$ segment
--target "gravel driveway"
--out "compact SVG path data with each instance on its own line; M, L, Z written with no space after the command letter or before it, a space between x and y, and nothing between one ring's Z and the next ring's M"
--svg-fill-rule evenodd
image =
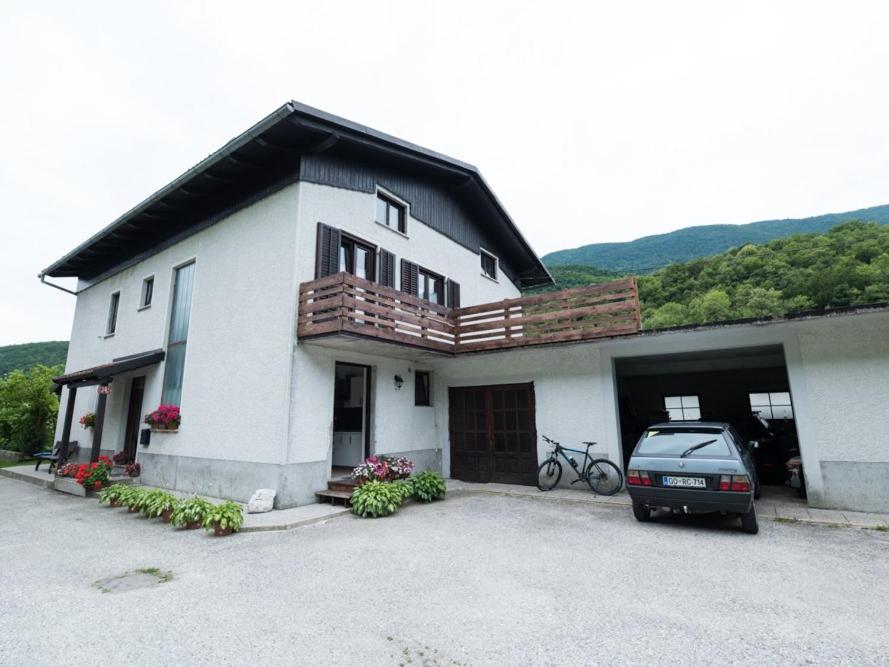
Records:
M0 665L204 664L373 665L517 665L651 663L884 664L889 660L889 533L763 522L758 536L744 535L731 523L702 519L638 525L626 509L597 508L530 499L462 494L429 506L410 505L386 520L361 520L347 516L284 533L252 533L219 540L197 531L184 532L87 501L0 478L0 564ZM140 588L102 592L95 582L147 567L172 572L173 580ZM140 575L133 584L154 579Z

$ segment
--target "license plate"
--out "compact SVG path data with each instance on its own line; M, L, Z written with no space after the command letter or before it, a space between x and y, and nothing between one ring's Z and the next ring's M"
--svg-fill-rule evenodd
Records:
M706 479L702 478L665 476L662 479L663 486L693 488L706 488Z

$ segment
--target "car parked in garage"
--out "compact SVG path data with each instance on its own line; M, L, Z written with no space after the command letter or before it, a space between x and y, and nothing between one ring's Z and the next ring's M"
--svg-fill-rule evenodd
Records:
M716 422L664 422L650 427L642 434L632 454L627 473L627 488L632 500L633 512L638 521L649 521L652 511L660 508L683 514L715 512L740 516L743 531L753 534L758 531L754 502L759 486L751 450L728 424Z

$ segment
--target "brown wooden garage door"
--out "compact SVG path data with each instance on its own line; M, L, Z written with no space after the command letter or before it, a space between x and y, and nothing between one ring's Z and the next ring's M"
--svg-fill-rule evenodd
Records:
M537 454L533 383L494 386L449 388L451 461L451 477L464 481L536 484Z

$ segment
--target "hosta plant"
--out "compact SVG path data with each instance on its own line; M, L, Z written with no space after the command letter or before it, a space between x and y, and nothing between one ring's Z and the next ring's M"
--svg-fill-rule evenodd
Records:
M422 502L430 502L438 498L444 497L446 490L446 486L442 477L438 474L432 471L427 470L420 473L411 478L411 482L413 490L413 497Z
M161 517L165 512L170 513L175 509L177 502L177 498L167 491L156 489L147 493L141 508L142 513L149 518Z
M128 489L126 486L118 484L113 484L103 489L99 497L100 503L112 506L118 506L122 504L122 498L126 493Z
M383 517L394 513L403 502L402 491L393 483L371 480L356 488L350 500L352 512L362 517Z
M406 479L397 479L389 483L399 492L403 503L403 501L408 499L414 494L413 483L411 477Z
M121 493L120 500L121 504L127 507L130 512L138 512L142 510L150 492L148 489L140 486L127 486Z
M174 510L172 516L172 521L173 525L178 527L197 528L203 523L204 518L214 507L212 503L205 499L196 496L190 498L180 502Z
M218 505L214 505L204 514L203 527L209 531L214 531L216 535L226 535L232 532L238 532L243 524L243 508L238 504L229 500Z

